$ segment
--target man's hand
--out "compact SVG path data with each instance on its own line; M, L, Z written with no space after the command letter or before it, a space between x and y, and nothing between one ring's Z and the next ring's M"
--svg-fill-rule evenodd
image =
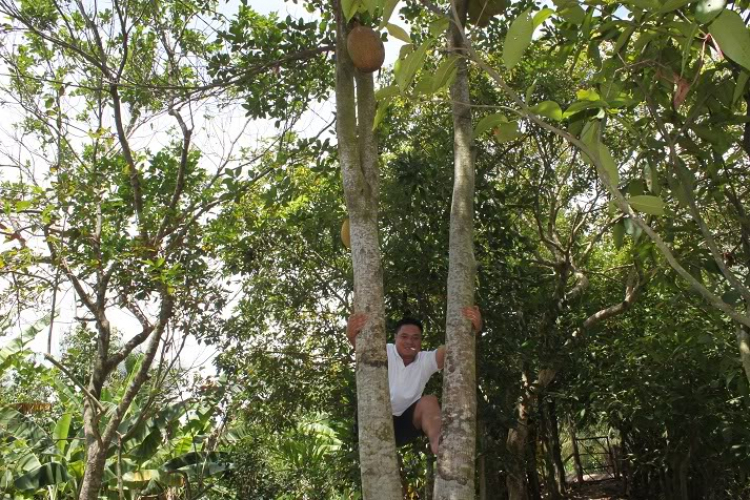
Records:
M464 316L471 321L472 326L472 330L477 334L481 332L483 324L482 319L481 313L477 305L463 308L462 312Z
M356 348L356 337L360 331L364 328L368 318L366 313L355 313L348 318L346 332L347 337L351 345Z

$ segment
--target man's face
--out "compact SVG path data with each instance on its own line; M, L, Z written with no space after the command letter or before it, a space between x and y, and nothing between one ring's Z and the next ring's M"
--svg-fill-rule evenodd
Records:
M404 361L412 361L414 359L421 349L421 331L418 326L410 324L402 325L396 334L395 345L398 353Z

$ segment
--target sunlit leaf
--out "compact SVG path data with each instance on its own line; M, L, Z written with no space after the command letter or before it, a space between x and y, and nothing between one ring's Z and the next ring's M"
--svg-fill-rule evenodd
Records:
M450 24L450 20L447 18L440 18L430 23L429 28L430 35L434 37L438 37L445 33L448 28Z
M408 33L404 29L399 26L394 24L388 23L386 27L388 32L391 36L407 43L411 43L411 39Z
M422 68L430 44L426 42L420 46L413 52L411 53L404 59L396 70L395 78L398 85L403 92L412 82L418 70Z
M532 107L531 110L536 113L556 121L561 121L563 118L563 113L561 107L556 102L552 101L544 101Z
M399 2L399 0L386 0L384 5L383 12L383 17L379 29L383 29L389 22L391 16L396 6Z
M545 7L535 14L532 19L533 29L544 23L550 16L554 14L554 12L552 9Z
M613 227L613 240L616 248L619 249L623 246L625 233L625 228L624 223L621 219L620 221L616 223Z
M508 123L507 117L501 113L495 113L486 116L481 119L477 125L474 131L474 138L478 137L484 132L504 123Z
M395 97L401 95L400 89L395 85L389 85L385 87L382 87L375 92L375 96L376 100L381 101L390 101Z
M520 62L526 49L531 42L534 26L530 14L530 9L520 14L512 23L507 33L503 48L503 60L506 68L511 69Z
M639 196L633 196L628 199L630 206L637 211L653 215L660 216L664 214L664 202L660 197L648 195L641 195Z
M750 33L743 20L735 11L725 10L713 21L709 27L709 32L726 56L739 64L750 71Z
M706 24L711 21L720 14L725 7L726 3L726 0L701 0L696 8L696 18L698 22Z
M750 74L746 71L741 71L737 79L734 90L733 95L732 101L732 105L735 105L744 94L747 86L748 79L750 78Z
M521 131L520 131L518 122L511 122L509 123L502 123L496 126L493 130L493 134L496 140L500 143L504 143L519 139L522 135Z
M378 104L372 127L373 130L376 130L382 121L386 114L388 109L388 105L386 101L382 103Z
M457 55L450 55L442 62L435 72L433 78L433 93L444 87L451 79L452 75L455 75L457 68L456 64L459 58Z

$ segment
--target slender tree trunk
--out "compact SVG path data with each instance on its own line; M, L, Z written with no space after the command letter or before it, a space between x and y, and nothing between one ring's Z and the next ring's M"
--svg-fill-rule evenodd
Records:
M541 491L538 471L538 467L536 449L538 434L538 429L536 421L529 417L527 421L528 437L526 444L526 452L527 456L526 465L526 470L528 478L528 494L530 500L541 500Z
M378 231L379 178L377 144L372 128L375 111L374 87L372 75L363 75L354 69L346 48L347 27L338 1L334 1L337 24L336 81L337 134L345 197L350 219L351 249L354 273L354 311L367 313L368 321L356 342L356 370L360 463L364 500L397 500L401 498L401 487L397 462L388 384L387 368L383 276ZM355 77L357 82L355 108Z
M547 497L553 500L560 500L560 492L556 477L556 473L552 449L552 439L548 417L548 413L546 410L547 402L543 399L539 400L540 412L539 410L540 421L541 441L543 444L545 471L545 482Z
M507 477L506 482L509 500L527 500L526 453L526 442L528 438L528 402L522 397L517 406L517 423L513 428L509 429L506 444L510 457Z
M84 476L81 483L81 488L79 496L79 500L94 500L98 498L102 486L104 469L106 462L106 450L101 449L98 443L94 442L87 445L87 452Z
M462 314L462 307L473 306L474 298L475 262L473 253L474 171L471 147L472 143L472 131L467 63L462 57L457 63L457 76L451 87L451 93L454 135L454 184L450 222L449 263L446 344L447 353L444 373L443 394L443 428L439 451L435 500L473 500L475 496L476 416L476 376L475 339L470 322ZM459 29L452 23L450 32L451 50L462 56L464 43ZM456 0L453 4L459 23L465 25L467 0Z
M562 455L560 440L559 427L555 402L552 400L546 402L548 428L550 435L552 456L561 493L565 493L567 487L565 471Z
M478 462L479 500L487 500L487 482L486 459L485 428L483 421L479 420L477 425L478 429L478 443L479 453Z
M750 381L750 335L747 328L743 325L737 325L737 338L740 354L740 358L744 371L749 383Z
M433 496L435 480L435 459L433 455L428 454L426 460L426 468L425 487L424 496L425 500L433 500Z

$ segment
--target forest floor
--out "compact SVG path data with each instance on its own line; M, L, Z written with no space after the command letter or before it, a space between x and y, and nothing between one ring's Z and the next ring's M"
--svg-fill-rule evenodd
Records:
M626 499L624 492L623 484L621 480L612 478L604 478L606 479L593 480L582 483L570 483L570 495L568 498L572 500L617 500Z

